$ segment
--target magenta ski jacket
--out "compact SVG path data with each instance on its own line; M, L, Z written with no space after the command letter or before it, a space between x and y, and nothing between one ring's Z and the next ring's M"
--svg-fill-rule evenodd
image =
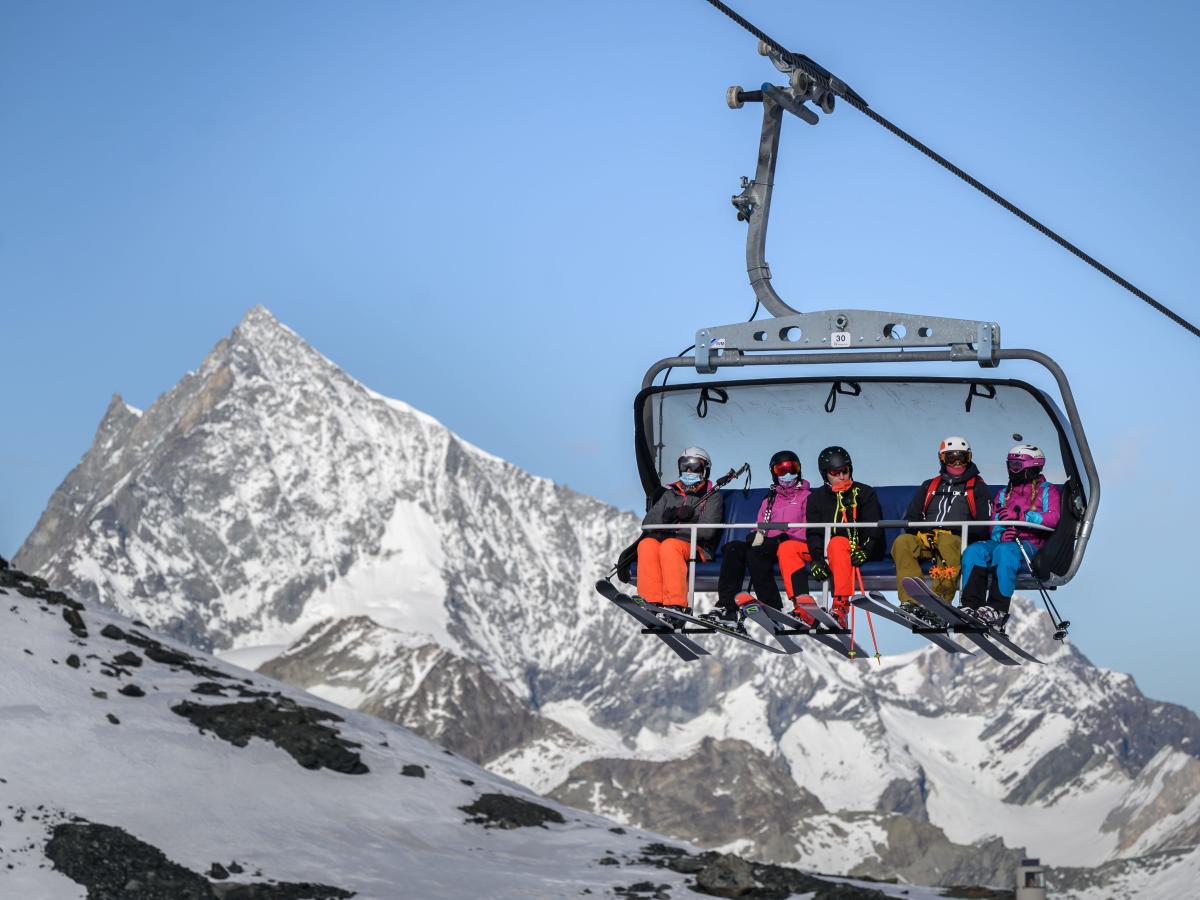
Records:
M776 484L768 493L760 507L757 521L794 522L806 522L807 502L811 493L809 482L801 478L798 483L789 487ZM794 528L789 530L771 529L766 531L766 537L774 537L786 534L790 538L802 541L806 540L806 528Z
M996 498L996 508L993 518L999 523L992 528L991 540L999 542L1012 542L1019 530L1006 528L1004 522L1018 520L1055 528L1059 521L1061 508L1060 489L1042 478L1033 483L1007 486L999 492ZM1044 545L1049 532L1020 529L1019 533L1022 541L1038 548Z

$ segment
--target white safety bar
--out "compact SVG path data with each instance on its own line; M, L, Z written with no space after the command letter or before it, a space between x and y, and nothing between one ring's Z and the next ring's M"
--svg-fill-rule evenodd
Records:
M885 520L874 522L831 523L779 522L771 521L747 523L700 523L650 524L641 526L643 531L667 530L672 531L688 530L690 534L688 565L688 607L694 606L695 565L697 561L697 535L699 529L724 530L740 529L759 530L778 530L782 531L800 528L808 529L818 527L823 528L825 545L828 546L833 529L897 528L920 531L951 530L948 526L959 528L963 548L967 547L967 533L969 528L984 526L993 527L997 525L1050 533L1055 529L1048 526L1021 521L990 520L957 520L932 523L927 521ZM829 579L822 581L822 603L827 606L829 598Z

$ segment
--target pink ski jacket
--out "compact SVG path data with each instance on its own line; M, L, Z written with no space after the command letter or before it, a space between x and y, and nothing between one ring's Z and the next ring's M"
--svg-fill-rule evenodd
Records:
M794 522L806 522L807 502L811 492L809 482L800 478L797 483L789 487L779 484L775 485L768 493L760 507L757 521ZM766 531L766 537L775 537L786 533L788 537L802 541L806 540L806 529L802 528L786 529L771 529Z
M993 518L999 523L992 528L991 540L999 542L1012 542L1019 530L1005 527L1005 522L1015 520L1023 521L1055 528L1060 520L1061 504L1059 488L1040 478L1032 483L1008 486L1000 491L996 498L996 508ZM1038 548L1043 546L1048 536L1048 532L1019 529L1022 541Z

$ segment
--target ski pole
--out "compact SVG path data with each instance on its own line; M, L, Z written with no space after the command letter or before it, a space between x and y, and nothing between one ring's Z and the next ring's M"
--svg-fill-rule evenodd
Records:
M1061 641L1066 635L1070 623L1063 620L1052 600L1050 600L1048 591L1044 584L1033 571L1031 558L1023 542L1018 535L1014 533L1014 539L1037 586L1045 607L1047 614L1051 619L1055 629L1054 637Z
M850 603L850 636L851 640L850 647L848 651L848 656L851 660L856 658L855 629L855 607Z
M871 614L869 610L863 610L865 611L871 635L877 663L881 666L881 659L877 641L873 626ZM856 567L852 570L856 577L863 596L866 598L867 594L860 568ZM852 604L852 609L856 608Z

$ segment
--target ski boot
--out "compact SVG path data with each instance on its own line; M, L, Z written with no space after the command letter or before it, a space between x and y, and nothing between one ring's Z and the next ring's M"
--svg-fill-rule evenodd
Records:
M996 609L989 605L984 605L972 610L978 619L990 628L998 630L1002 630L1002 621L1005 617Z
M712 610L699 616L704 621L719 627L731 629L741 634L746 634L743 622L744 616L740 608L735 610L730 610L723 606L717 606Z
M815 627L817 623L811 612L816 605L815 599L809 595L802 595L790 599L792 603L791 615L796 618L800 619L806 625L810 627Z
M851 608L848 597L835 597L830 608L830 613L836 620L842 629L848 628L848 615Z
M987 604L980 606L976 611L977 616L992 628L1003 634L1010 617L1011 597L1006 597L993 591L988 600Z
M911 603L903 602L902 609L912 617L929 626L935 628L945 628L945 623L940 616L926 609L918 603Z

